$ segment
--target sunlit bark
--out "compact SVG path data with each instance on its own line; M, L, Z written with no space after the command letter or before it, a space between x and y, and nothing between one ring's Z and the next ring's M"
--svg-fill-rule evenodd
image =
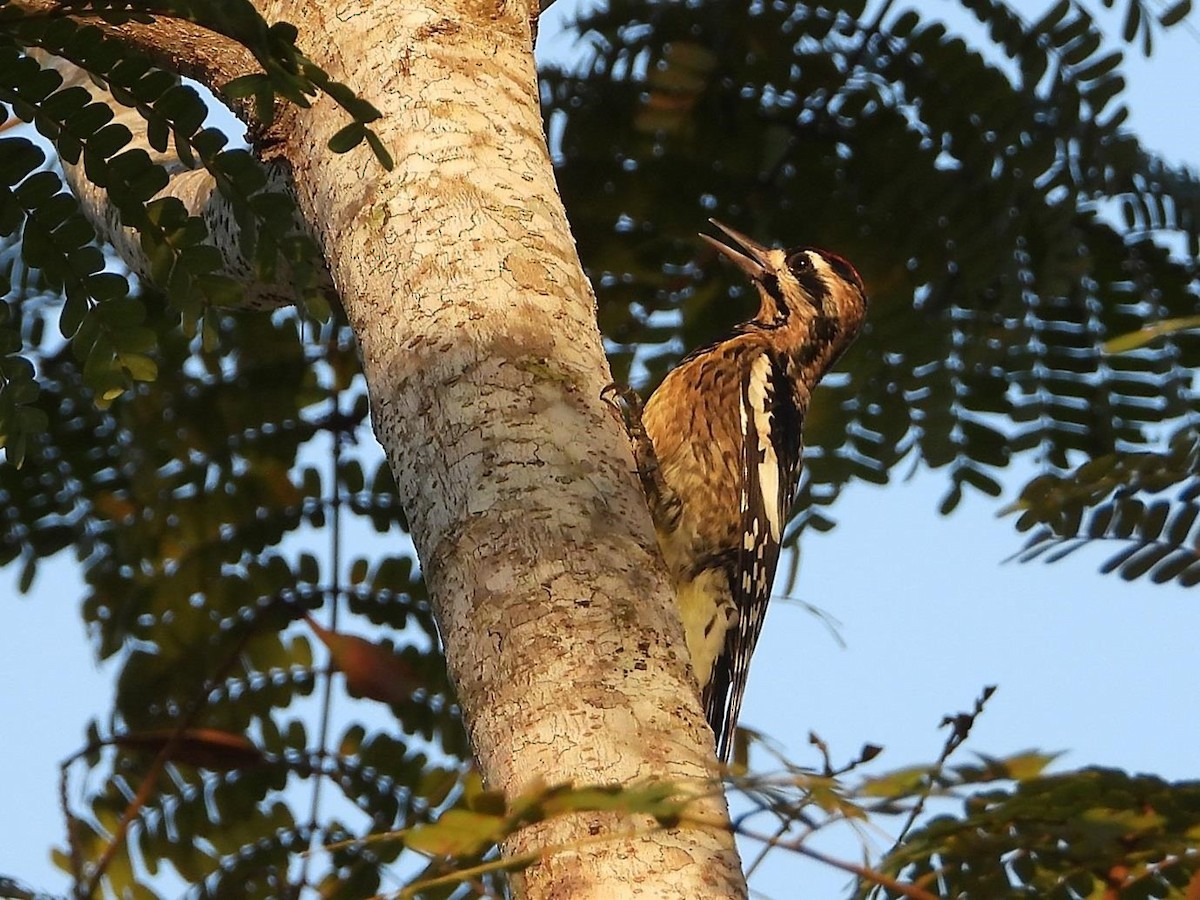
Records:
M291 119L275 146L359 340L378 438L386 450L430 587L473 747L488 785L514 794L540 782L621 783L664 778L701 797L678 828L660 829L648 818L586 813L528 828L511 840L508 853L568 845L525 870L517 887L530 897L737 897L745 892L719 786L710 733L703 721L671 596L621 425L599 395L610 377L595 319L594 300L573 246L542 133L527 6L474 0L430 6L401 2L315 4L297 1L260 3L266 18L294 22L311 57L385 114L374 126L397 162L387 173L365 146L337 156L324 145L346 119L327 99ZM194 212L213 200L202 188L187 202ZM136 246L120 244L136 260Z

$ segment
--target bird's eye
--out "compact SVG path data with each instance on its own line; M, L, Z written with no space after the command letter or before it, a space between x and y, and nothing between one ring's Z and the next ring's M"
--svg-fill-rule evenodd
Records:
M795 273L801 273L809 271L813 268L811 259L806 251L800 251L791 255L787 260L788 267Z

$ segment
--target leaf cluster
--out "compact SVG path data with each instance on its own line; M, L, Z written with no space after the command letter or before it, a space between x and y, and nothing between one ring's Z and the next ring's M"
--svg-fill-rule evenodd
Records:
M952 727L938 761L870 775L865 770L883 751L869 744L849 764L833 766L827 745L814 735L809 741L820 750L823 764L817 771L778 756L783 769L775 775L736 774L731 783L753 806L735 821L739 834L762 845L751 871L769 854L788 850L856 875L855 897L868 898L996 897L1105 898L1191 897L1200 881L1200 855L1195 851L1200 830L1200 781L1169 782L1157 777L1101 768L1047 774L1057 755L1031 751L950 765L947 758L961 747L992 689L986 690L972 712L947 716L942 724ZM836 859L819 850L816 835L846 824L864 837L862 862ZM889 816L905 819L894 846L880 857L863 827L886 828ZM936 812L911 828L928 803ZM763 818L775 824L772 834L760 830Z
M275 117L277 100L282 99L300 108L309 108L312 96L326 94L354 120L329 142L332 152L344 152L366 139L382 166L390 170L393 164L391 157L369 125L380 117L379 111L345 84L333 80L325 70L309 59L297 45L298 30L288 22L268 23L250 0L228 0L219 4L196 0L70 0L63 8L72 15L91 14L113 25L134 20L153 23L155 16L167 16L189 21L244 47L262 68L261 72L240 77L221 87L222 95L231 100L254 98L257 129L269 128ZM350 143L346 136L352 132L358 139Z
M128 831L131 847L117 850L104 870L103 885L114 892L148 891L163 863L184 876L198 896L278 896L298 878L293 865L298 851L423 823L458 797L466 741L440 652L426 592L406 545L395 486L382 457L359 457L352 441L365 432L366 402L351 338L345 323L327 327L323 340L306 341L294 318L219 317L214 354L199 354L166 313L150 319L164 364L159 377L105 408L95 405L79 362L67 346L42 356L43 390L32 406L46 414L47 429L29 441L25 467L0 466L0 508L24 512L0 523L0 563L19 563L21 588L31 587L45 562L70 547L82 563L86 592L81 609L100 656L116 663L116 702L107 721L93 723L89 751L70 768L89 767L88 789L72 798L73 841L58 858L83 879L108 849L156 754L182 720L190 729ZM339 718L339 730L322 731L312 699L350 676L345 657L331 653L335 676L322 660L329 640L384 629L394 637L369 643L368 670L405 678L390 695L354 702ZM378 890L383 871L401 861L402 848L357 847L338 851L306 878L337 896L367 896ZM336 605L343 620L318 643L304 614L325 620ZM308 805L317 782L333 789L316 813ZM384 723L373 722L371 710L381 699Z
M1116 572L1128 582L1147 576L1156 585L1173 581L1188 588L1200 582L1200 529L1195 527L1200 509L1200 438L1191 427L1176 432L1164 451L1105 455L1087 462L1066 475L1046 474L1029 483L1012 509L1022 511L1017 523L1018 530L1032 532L1018 558L1027 561L1039 558L1054 562L1098 541L1113 541L1122 547L1102 565L1103 572Z
M1019 780L1014 788L979 792L965 800L963 815L934 818L884 861L881 870L944 896L1013 898L1034 896L1062 900L1091 897L1156 898L1191 896L1200 879L1200 855L1195 851L1200 834L1200 782L1168 783L1160 778L1092 767L1072 773ZM896 898L904 894L884 888L881 895Z
M318 319L328 316L327 300L320 285L319 251L301 224L292 194L272 182L266 169L247 150L226 148L230 138L205 124L209 110L195 89L95 24L72 18L86 12L112 24L135 18L152 22L154 13L181 16L244 44L264 67L264 73L239 79L227 90L233 99L252 91L263 122L272 119L276 96L304 107L318 90L329 94L355 118L348 129L369 142L386 166L391 160L368 125L379 113L304 57L295 46L295 29L285 24L269 26L247 1L217 5L183 3L87 3L70 5L69 14L25 16L15 7L0 7L0 97L15 116L33 124L66 164L81 164L88 180L101 189L122 224L136 229L150 268L142 274L171 301L188 335L198 332L208 309L240 302L245 278L267 283L288 279ZM98 402L109 403L135 383L157 378L154 332L142 326L146 311L123 275L112 271L93 230L57 172L46 168L45 152L22 136L0 137L0 238L16 242L23 271L11 302L19 306L32 287L65 296L59 328L81 362ZM0 442L12 462L22 463L27 436L45 426L30 406L36 391L29 344L0 318ZM214 245L206 218L188 212L178 198L159 195L168 185L172 170L206 169L238 224L239 253L252 264L252 271L229 273L222 248ZM33 46L76 64L101 83L115 102L133 109L146 121L146 139L159 158L134 145L129 128L113 120L113 110L79 85L63 87L62 75L25 54ZM335 153L355 145L339 132Z

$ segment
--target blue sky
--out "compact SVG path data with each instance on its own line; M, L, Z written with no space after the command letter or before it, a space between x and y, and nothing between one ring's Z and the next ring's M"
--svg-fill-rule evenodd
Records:
M921 471L910 481L881 489L859 484L849 490L834 510L840 526L830 534L807 537L796 596L836 617L844 647L801 605L775 603L753 667L743 722L769 732L797 761L817 762L806 745L809 730L819 733L838 759L850 759L865 741L886 747L874 771L934 760L945 736L937 727L942 715L968 709L985 683L1000 687L972 735L967 749L998 755L1033 747L1065 751L1058 768L1103 764L1179 778L1195 778L1200 760L1200 676L1195 647L1200 630L1200 602L1178 587L1133 584L1095 572L1105 553L1087 550L1055 565L1001 563L1022 545L1010 519L996 519L997 503L970 496L950 519L935 514L945 476ZM5 630L0 631L0 717L8 737L0 747L0 806L9 825L0 857L0 875L12 875L43 890L65 890L68 881L49 862L49 847L63 839L57 795L58 763L81 745L87 719L105 714L111 698L111 673L97 670L77 613L81 591L73 557L63 553L40 576L32 596L16 597L14 572L0 573L0 596L7 598ZM1174 162L1200 166L1200 37L1187 24L1160 41L1148 64L1131 52L1125 67L1132 126L1146 144ZM756 876L752 886L769 896L788 899L801 883L810 897L838 896L843 875L777 852ZM855 859L858 845L842 838L832 846ZM1015 471L1007 485L1010 500L1028 473ZM541 26L548 37L554 29L553 8ZM1111 13L1118 26L1125 3Z

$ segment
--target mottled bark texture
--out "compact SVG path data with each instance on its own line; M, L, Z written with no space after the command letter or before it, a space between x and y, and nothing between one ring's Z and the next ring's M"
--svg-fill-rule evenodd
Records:
M704 797L679 828L663 831L644 818L584 813L527 829L510 842L509 853L576 843L524 871L515 886L526 897L739 897L746 893L718 784L710 733L704 723L670 589L621 425L600 396L610 377L596 324L593 295L579 263L555 184L542 129L530 37L530 6L501 0L330 2L263 0L263 15L297 25L307 53L385 113L375 127L397 161L393 172L385 173L366 147L335 156L324 145L346 118L327 100L296 116L277 151L290 169L299 203L319 242L359 341L378 437L387 452L428 580L472 743L488 786L514 794L536 782L629 783L639 779L668 779Z

